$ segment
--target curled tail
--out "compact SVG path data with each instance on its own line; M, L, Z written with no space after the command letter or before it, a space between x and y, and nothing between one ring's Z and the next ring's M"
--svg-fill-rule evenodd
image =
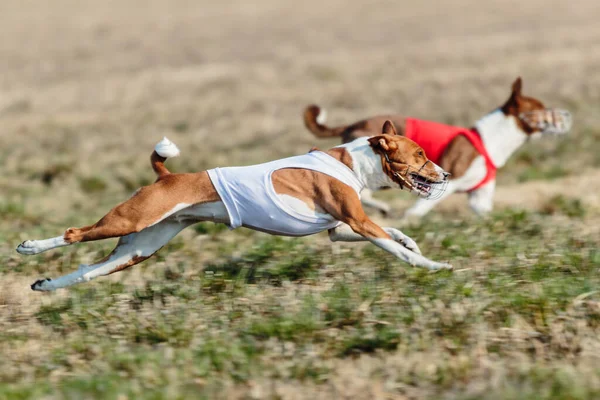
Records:
M152 167L156 174L160 177L170 174L170 171L165 167L164 163L168 157L169 158L178 156L180 152L176 145L165 137L156 145L151 157L151 163Z
M346 127L329 128L325 125L326 117L326 112L316 105L310 105L305 109L303 117L305 125L316 137L323 138L340 136Z

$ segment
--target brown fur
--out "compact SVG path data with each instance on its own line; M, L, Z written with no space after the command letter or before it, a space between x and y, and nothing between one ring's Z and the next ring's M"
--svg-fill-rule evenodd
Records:
M65 240L69 243L83 242L123 236L140 231L158 221L179 203L197 204L220 201L218 194L206 172L181 174L172 174L160 167L154 170L161 174L155 183L141 188L128 200L115 207L94 225L80 228L68 228L64 235ZM287 194L298 198L314 209L316 205L326 210L338 207L338 203L344 203L350 187L327 175L318 172L300 169L283 169L274 172L272 176L275 191L280 194ZM375 151L382 155L383 170L394 180L394 172L403 173L409 164L417 169L426 163L427 159L422 149L414 142L397 134L391 122L387 122L384 126L383 134L372 138L371 144ZM335 148L327 152L352 169L352 159L344 148ZM420 173L435 182L439 177L430 162ZM390 163L384 160L384 154L388 154Z
M542 102L534 98L525 96L522 95L522 80L519 76L512 85L512 90L511 95L505 104L501 108L506 115L511 115L515 116L520 128L526 133L530 135L536 131L533 127L527 124L524 120L520 118L520 114L526 112L538 110L542 110L545 108Z
M128 200L120 204L114 208L94 225L81 228L69 228L64 235L65 240L69 243L92 241L112 237L124 236L141 230L157 221L170 210L180 203L194 204L219 201L220 199L206 172L198 173L176 174L167 174L159 177L155 183L141 188Z
M159 177L169 174L170 174L170 171L165 167L164 163L166 160L166 158L161 156L155 151L151 154L151 164L154 171Z
M152 256L133 256L129 261L124 264L118 266L108 273L111 274L121 271L142 262L151 257Z
M458 178L464 175L475 158L480 155L479 153L468 139L464 135L460 135L451 141L444 151L440 160L440 167L451 173L451 178Z
M135 255L128 261L123 264L117 266L112 270L108 273L110 274L121 271L137 264L151 257L153 254L149 256L139 256ZM95 264L100 264L106 262L117 253L122 244L121 243L122 238L115 248L108 255L101 259L95 262Z
M399 180L396 173L406 176L409 169L420 170L420 175L432 181L439 181L439 175L435 169L433 163L429 163L424 150L413 141L402 136L397 135L393 125L390 121L386 121L383 128L383 134L369 138L369 142L375 152L381 155L383 171L394 181L402 186L411 186L409 182ZM390 161L386 161L385 154Z
M322 173L298 169L283 169L274 172L272 176L273 184L277 193L290 195L303 201L313 209L318 208L347 224L356 232L366 237L390 239L390 235L369 219L363 210L360 199L354 189L336 179ZM338 160L342 161L345 157L340 151Z
M178 204L183 203L190 205L221 201L206 171L198 173L172 174L164 167L164 158L153 153L151 158L153 169L159 176L155 183L141 188L131 198L115 207L94 225L81 228L69 228L63 236L68 243L84 242L114 237L122 237L142 230L159 221ZM275 171L272 175L273 186L277 193L290 195L304 202L313 209L323 210L341 221L346 223L356 232L366 237L377 238L391 238L386 232L370 220L364 212L358 195L352 188L338 180L322 173L303 169L288 168ZM396 179L393 172L401 172L409 165L417 169L425 165L420 174L434 181L441 179L432 164L428 162L423 150L413 141L398 135L391 121L386 121L383 126L382 134L371 139L372 148L382 156L383 169L392 179ZM327 153L352 169L352 159L344 148L334 148ZM133 256L129 260L113 269L110 273L118 272L141 262L151 256ZM108 260L119 250L120 242L110 255L104 258L100 263ZM385 160L384 153L388 155L390 162Z
M275 171L272 176L272 182L277 193L293 196L303 201L310 209L315 210L324 211L314 200L323 195L319 191L318 187L330 185L335 180L325 174L316 171L288 168ZM331 148L327 153L350 168L352 170L352 158L344 148ZM318 151L317 147L313 147L310 151Z
M353 199L358 197L352 188L325 174L318 172L300 169L287 168L276 171L272 174L272 179L275 190L278 194L286 194L297 198L303 201L313 210L319 208L325 211L332 209L338 210L339 203L344 203L347 197ZM398 135L391 121L386 121L382 129L383 133L370 139L370 143L374 150L381 155L383 171L393 180L406 186L406 182L399 182L394 172L404 175L409 165L417 170L425 164L420 174L433 181L439 181L439 176L433 165L429 163L423 150L414 141ZM326 152L352 169L352 158L344 148L334 148ZM387 154L391 162L389 164L383 154ZM359 212L354 204L352 212ZM362 205L359 209L362 213Z
M309 105L304 112L304 123L309 130L319 138L340 136L343 144L364 136L373 136L379 134L381 127L386 120L392 121L400 136L405 134L405 117L397 115L377 116L362 120L349 125L345 125L332 128L318 123L316 119L320 112L320 108L315 105ZM451 174L451 179L457 179L464 175L470 165L479 154L470 141L460 134L448 145L441 158L439 163L442 168ZM536 131L519 117L521 113L545 108L543 103L535 98L522 96L522 80L519 76L513 83L510 97L501 108L505 114L517 117L518 124L525 133L530 134Z
M329 150L326 153L333 157L347 166L351 169L353 168L352 159L348 152L343 148L333 148Z

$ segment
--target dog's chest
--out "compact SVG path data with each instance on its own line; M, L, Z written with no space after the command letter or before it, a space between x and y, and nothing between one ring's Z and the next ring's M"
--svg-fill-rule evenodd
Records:
M311 218L326 219L334 220L332 216L324 211L322 208L315 204L315 208L313 209L305 202L295 197L289 195L283 194L277 194L281 202L291 210L295 211L294 212Z

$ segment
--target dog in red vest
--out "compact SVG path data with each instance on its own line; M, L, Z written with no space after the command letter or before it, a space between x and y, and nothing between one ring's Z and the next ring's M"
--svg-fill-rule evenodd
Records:
M315 105L308 106L304 112L304 121L307 128L318 138L341 137L344 144L362 136L372 136L378 134L385 120L392 120L399 134L411 139L424 149L429 159L451 174L451 180L443 196L433 200L420 199L404 213L406 217L420 217L425 215L438 203L453 192L468 192L470 206L478 215L484 215L492 210L495 185L496 170L504 165L512 154L530 138L548 134L565 134L570 130L572 123L571 114L566 110L546 108L540 100L522 95L522 80L519 76L514 82L510 96L505 103L476 122L473 128L458 127L396 115L377 116L346 125L332 128L325 125L325 111ZM386 215L390 209L387 204L372 197L370 192L363 191L361 199L363 204L376 208Z

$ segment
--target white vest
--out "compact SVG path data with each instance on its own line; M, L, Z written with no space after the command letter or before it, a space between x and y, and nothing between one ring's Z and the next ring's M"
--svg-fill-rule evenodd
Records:
M344 164L325 153L318 151L314 151L304 155L287 158L253 166L217 168L207 171L210 178L228 212L230 221L230 230L242 226L274 234L290 236L302 236L309 235L336 227L342 223L328 214L320 216L302 214L284 203L273 187L271 176L274 171L287 168L298 168L316 171L332 177L351 187L360 195L363 186L353 171Z

